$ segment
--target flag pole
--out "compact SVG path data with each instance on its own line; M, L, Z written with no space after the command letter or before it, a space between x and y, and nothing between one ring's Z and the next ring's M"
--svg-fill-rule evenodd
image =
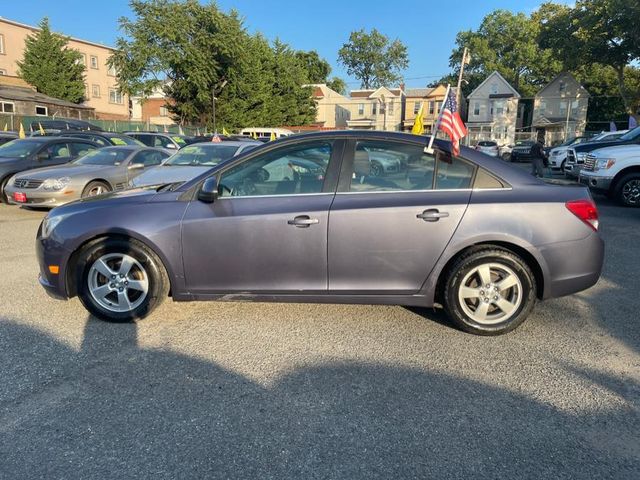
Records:
M456 99L457 105L458 103L458 108L460 107L461 93L461 87L464 69L465 66L467 62L468 51L467 47L464 47L463 54L459 76L457 84Z
M445 104L449 96L450 88L450 84L447 84L446 92L445 93L444 100L441 106L436 123L433 125L431 134L428 146L424 148L424 153L433 154L434 150L432 146L441 121L442 113L444 109Z

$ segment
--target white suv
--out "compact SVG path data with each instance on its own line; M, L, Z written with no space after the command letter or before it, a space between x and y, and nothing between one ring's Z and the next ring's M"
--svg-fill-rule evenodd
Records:
M588 153L585 162L580 171L579 178L580 183L587 185L595 192L606 194L625 206L640 207L640 145L634 144L629 144L602 148Z

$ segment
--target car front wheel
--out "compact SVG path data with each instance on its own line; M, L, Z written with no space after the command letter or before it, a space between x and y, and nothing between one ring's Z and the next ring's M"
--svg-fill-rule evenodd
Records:
M168 294L169 284L167 273L159 258L143 244L132 239L108 239L91 245L81 253L78 263L80 273L79 278L78 292L80 300L90 313L103 320L114 322L126 322L143 318L151 313L164 299Z
M625 206L632 207L640 207L640 174L636 173L632 173L622 178L618 185L616 195L618 202Z
M489 247L472 250L464 254L452 265L447 274L444 295L444 307L451 320L464 331L480 335L497 335L506 333L514 329L524 321L534 306L536 297L536 283L530 268L521 258L512 252L495 247Z

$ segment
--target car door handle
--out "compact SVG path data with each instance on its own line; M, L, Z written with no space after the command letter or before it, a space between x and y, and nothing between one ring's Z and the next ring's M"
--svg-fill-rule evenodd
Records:
M312 225L318 224L319 220L315 218L311 218L306 215L298 216L291 220L287 222L289 225L293 225L300 228L307 228Z
M449 217L449 212L441 212L437 209L427 209L421 213L416 215L416 217L425 221L430 222L437 222L440 218L444 218Z

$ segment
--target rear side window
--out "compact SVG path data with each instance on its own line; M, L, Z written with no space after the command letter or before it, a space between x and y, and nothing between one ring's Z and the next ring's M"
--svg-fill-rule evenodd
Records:
M97 149L94 145L88 143L78 142L70 142L69 144L71 151L72 156L76 157L84 155L90 151Z
M437 171L435 183L435 188L439 190L462 189L466 189L471 188L471 183L474 173L475 167L471 164L458 157L453 157L447 154L438 154Z
M478 168L478 171L474 183L473 188L478 189L485 189L504 188L505 186L501 181L491 174L482 168Z

